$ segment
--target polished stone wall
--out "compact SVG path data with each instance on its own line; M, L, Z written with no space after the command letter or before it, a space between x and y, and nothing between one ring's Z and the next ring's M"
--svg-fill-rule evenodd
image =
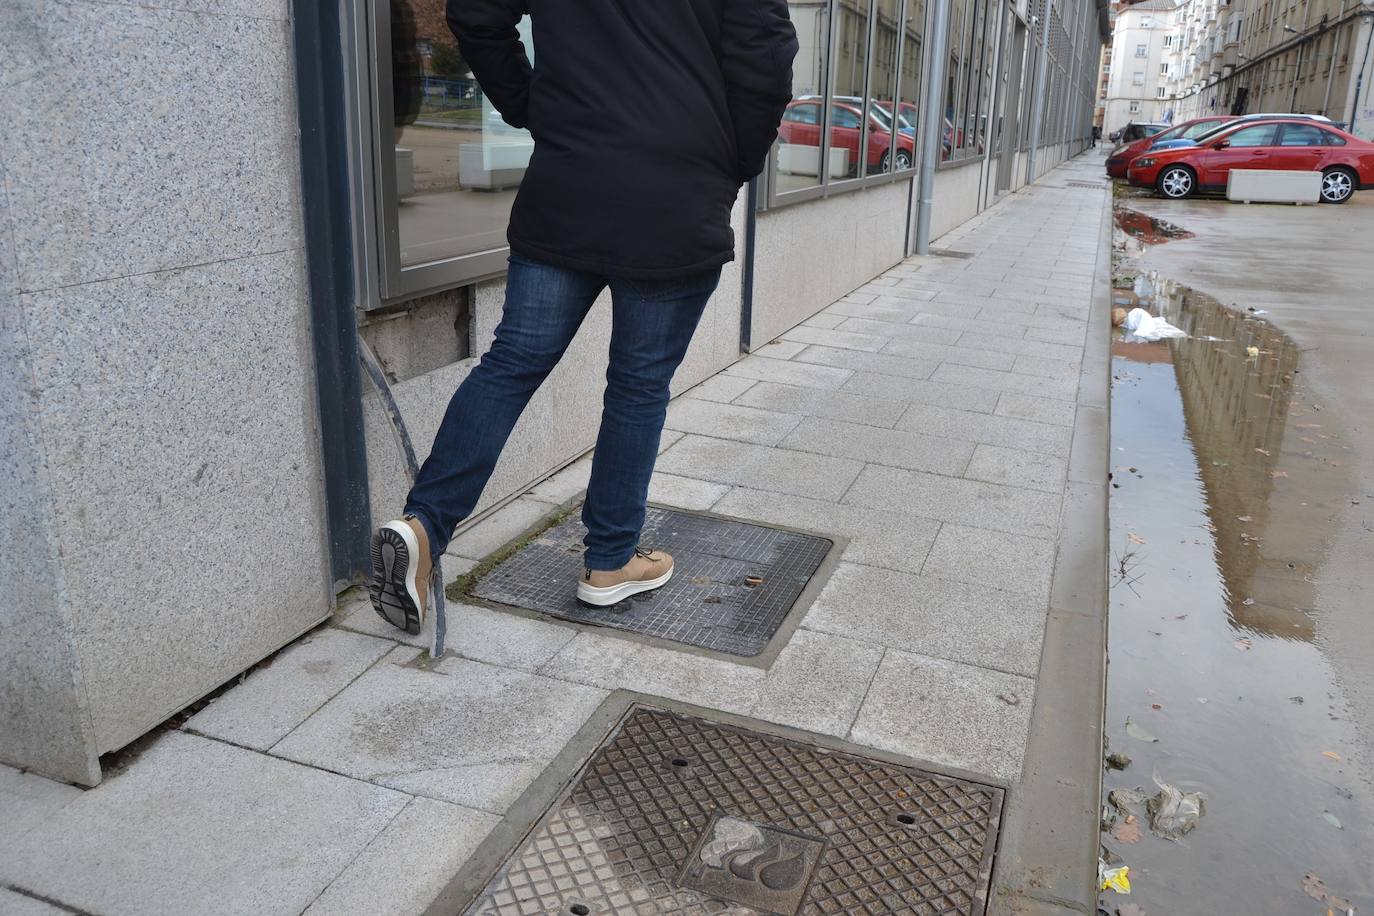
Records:
M911 180L904 180L778 208L759 215L756 234L756 251L751 342L755 347L768 342L900 261L904 255Z
M314 383L304 280L291 42L285 0L130 2L14 0L0 10L0 156L5 174L3 389L6 540L0 561L5 598L0 646L0 760L87 784L98 779L97 754L121 747L329 614Z

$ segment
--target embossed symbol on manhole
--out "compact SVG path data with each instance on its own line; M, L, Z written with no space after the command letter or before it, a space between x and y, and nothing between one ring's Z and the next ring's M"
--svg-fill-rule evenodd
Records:
M537 821L464 912L469 916L708 914L798 916L907 913L976 916L984 914L1003 796L1001 788L639 704L632 706L565 791Z
M678 877L678 885L702 891L712 896L744 904L764 912L794 914L800 906L804 892L824 848L824 840L724 815L717 815L703 832L699 846L688 859Z
M548 529L481 578L471 589L472 596L498 604L532 610L571 621L625 630L736 656L753 657L763 652L834 545L827 538L735 520L650 506L641 538L645 545L664 549L675 557L674 576L662 589L625 600L611 607L593 607L577 601L574 587L583 565L582 540L586 532L577 514Z

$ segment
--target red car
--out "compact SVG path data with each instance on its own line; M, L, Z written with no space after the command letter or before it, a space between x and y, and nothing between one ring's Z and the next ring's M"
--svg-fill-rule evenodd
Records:
M779 129L779 136L784 143L815 147L820 146L821 138L820 124L822 100L809 98L792 101L785 110ZM850 175L857 175L862 124L861 105L834 99L830 111L831 144L834 149L849 149ZM866 159L869 174L887 171L893 140L889 113L870 110ZM895 170L909 169L914 161L914 136L899 130L897 134Z
M1117 146L1110 154L1106 162L1107 175L1112 178L1125 178L1130 162L1147 151L1156 142L1178 139L1193 139L1235 118L1235 116L1226 115L1195 118L1181 123L1160 133Z
M1374 145L1325 123L1303 120L1244 120L1197 145L1151 152L1136 158L1128 168L1128 181L1135 186L1154 189L1166 198L1183 199L1200 190L1224 190L1231 169L1265 169L1322 172L1321 201L1329 203L1345 203L1357 189L1374 188Z

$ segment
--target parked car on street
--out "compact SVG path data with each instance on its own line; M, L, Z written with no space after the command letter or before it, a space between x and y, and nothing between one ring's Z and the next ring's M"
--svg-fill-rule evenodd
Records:
M1127 171L1131 185L1157 190L1165 198L1182 199L1204 190L1224 190L1231 169L1259 169L1317 171L1322 174L1320 198L1325 203L1346 203L1356 190L1374 188L1374 144L1323 123L1289 117L1281 119L1238 120L1189 147L1150 151L1134 160Z
M1126 144L1158 134L1172 126L1166 123L1148 122L1129 122L1126 126L1110 135L1108 139L1117 144Z
M1109 155L1106 164L1107 175L1112 178L1125 178L1129 164L1133 159L1142 154L1154 144L1171 139L1189 139L1208 132L1230 120L1234 120L1234 116L1211 116L1188 120L1157 134L1117 146Z
M893 157L895 170L909 169L914 161L915 133L903 130L897 130L895 143L890 116L875 104L870 105L868 115L868 137L865 158L870 173L888 171L889 157ZM810 97L794 100L785 110L779 129L779 137L785 143L803 146L820 147L822 99ZM861 105L837 97L832 100L830 115L831 143L834 149L848 149L850 154L850 175L857 175L863 120Z
M1191 136L1181 137L1166 137L1163 133L1153 139L1147 150L1152 151L1156 150L1187 147L1204 143L1211 136L1217 135L1234 121L1249 121L1273 119L1296 119L1316 121L1343 129L1340 125L1321 115L1311 114L1271 113L1242 115L1228 118L1226 123L1220 124L1205 132L1199 132Z

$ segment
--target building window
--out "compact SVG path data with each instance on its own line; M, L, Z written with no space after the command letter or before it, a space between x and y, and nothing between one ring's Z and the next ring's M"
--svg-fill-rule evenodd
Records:
M1148 46L1145 44L1137 44L1135 52L1135 56L1139 58L1148 57Z
M1174 35L1165 35L1163 39L1163 47L1167 49L1172 48Z
M1143 71L1135 71L1132 76L1132 84L1138 86L1143 86L1145 81L1145 75Z
M1141 103L1137 100L1132 100L1129 104L1128 114L1138 114L1141 109Z
M1161 86L1157 88L1156 93L1157 98L1161 98L1161 99L1166 97L1166 88Z
M1169 74L1169 63L1162 63L1160 67L1160 75L1167 77Z
M768 206L800 201L862 184L860 180L914 170L920 84L924 9L922 0L877 0L871 5L828 0L799 0L788 7L800 46L793 64L793 99L785 111L768 169Z

